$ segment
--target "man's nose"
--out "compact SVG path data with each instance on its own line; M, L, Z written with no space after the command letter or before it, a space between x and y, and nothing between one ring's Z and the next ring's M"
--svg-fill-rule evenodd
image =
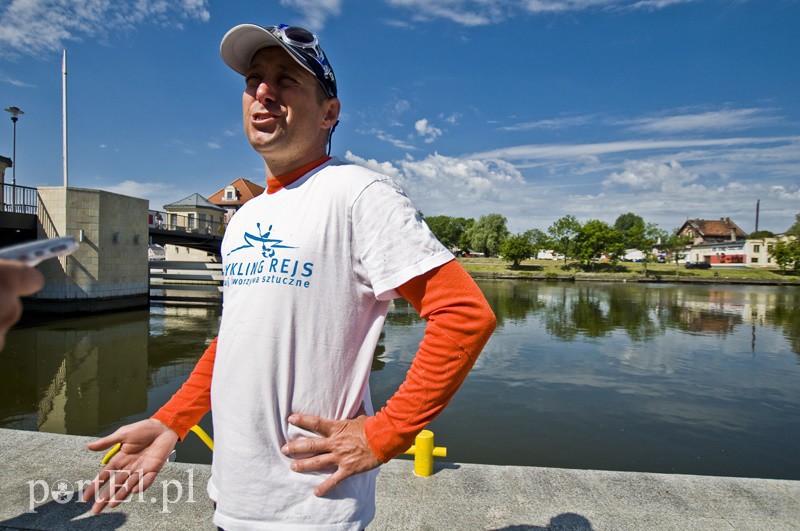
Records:
M275 101L276 97L275 91L272 84L262 81L257 88L256 95L256 99L263 104L266 101Z

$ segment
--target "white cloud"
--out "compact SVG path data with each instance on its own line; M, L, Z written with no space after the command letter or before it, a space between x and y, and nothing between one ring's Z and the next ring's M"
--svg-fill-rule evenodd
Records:
M373 136L379 140L389 143L401 149L410 150L416 150L417 148L405 142L382 130L375 128L365 131L358 131L362 134Z
M402 181L403 178L399 170L390 162L379 162L374 159L364 159L354 154L348 150L345 155L345 159L349 161L381 174L389 176L399 182Z
M342 0L280 0L280 4L300 11L304 17L302 24L309 29L316 31L321 30L329 17L340 15Z
M211 149L221 149L221 145L219 143L212 141L210 141L206 143L206 146Z
M778 120L771 113L773 109L747 108L742 109L725 109L712 111L644 117L625 122L631 124L631 129L654 133L663 133L702 132L715 130L722 131L739 130L772 123Z
M525 181L520 173L513 165L501 160L481 160L446 156L435 153L417 161L408 154L405 159L393 162L379 162L373 159L367 160L348 151L345 158L350 161L376 171L390 176L400 184L412 198L427 206L438 200L455 200L472 203L479 201L498 201L509 186L523 185Z
M119 194L138 198L147 199L151 210L163 210L163 205L171 203L181 199L189 195L189 193L177 188L173 185L156 182L143 182L132 180L128 180L115 184L109 185L100 184L96 186L100 189Z
M423 137L426 143L431 143L438 137L442 135L442 130L436 127L429 123L427 119L419 119L415 124L415 129L419 137Z
M744 137L742 138L659 140L633 140L586 144L535 144L506 147L473 154L473 158L499 158L510 160L560 159L614 154L627 152L683 149L695 147L710 147L739 146L759 144L793 143L800 142L800 137Z
M775 185L770 187L770 194L784 200L800 200L800 187L795 186L793 191L781 185Z
M535 129L553 130L569 128L589 124L593 119L595 115L588 115L584 116L561 117L549 119L545 119L514 124L506 126L500 127L499 130L508 131L521 131Z
M699 0L435 0L386 0L390 5L407 9L414 21L425 21L434 18L441 18L469 27L498 23L521 14L554 14L592 10L612 10L635 9L657 10L676 4L692 2Z
M443 113L439 114L439 118L448 123L453 124L457 124L459 120L462 116L460 113L452 113L451 115L447 116Z
M112 30L130 30L143 23L181 28L184 20L208 21L210 17L207 0L180 0L169 2L161 0L12 0L0 9L0 53L11 55L38 55L60 51L67 42L95 36L105 36Z
M100 149L104 149L108 147L107 146L106 144L100 144L99 147Z
M35 86L7 75L0 72L0 82L9 84L17 87L26 88L30 88Z
M630 160L625 163L624 171L612 174L602 183L607 186L616 184L625 185L637 190L659 190L666 191L678 187L682 187L698 179L698 175L689 172L676 161L671 161L667 163L643 160Z

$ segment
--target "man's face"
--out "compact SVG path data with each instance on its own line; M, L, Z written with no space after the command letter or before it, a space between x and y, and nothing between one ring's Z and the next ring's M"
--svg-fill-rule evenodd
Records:
M254 149L263 155L284 160L299 159L311 152L325 146L330 117L330 105L319 102L316 78L297 63L281 47L268 47L256 53L245 75L246 86L243 96L243 119L245 133Z

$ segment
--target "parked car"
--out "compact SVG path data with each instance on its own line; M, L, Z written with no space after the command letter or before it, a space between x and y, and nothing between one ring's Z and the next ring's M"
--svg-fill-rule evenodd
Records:
M685 268L688 269L711 269L711 264L707 262L686 262L685 264Z

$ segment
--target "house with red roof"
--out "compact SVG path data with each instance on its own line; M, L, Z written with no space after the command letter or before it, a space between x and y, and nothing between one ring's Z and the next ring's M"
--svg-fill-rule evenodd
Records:
M228 222L235 212L249 200L263 193L265 188L248 180L243 178L239 178L214 194L209 197L207 201L226 210L225 221Z
M748 236L741 228L728 217L717 220L693 219L687 220L679 229L678 234L692 238L693 245L722 242L735 242L739 240L745 240Z

